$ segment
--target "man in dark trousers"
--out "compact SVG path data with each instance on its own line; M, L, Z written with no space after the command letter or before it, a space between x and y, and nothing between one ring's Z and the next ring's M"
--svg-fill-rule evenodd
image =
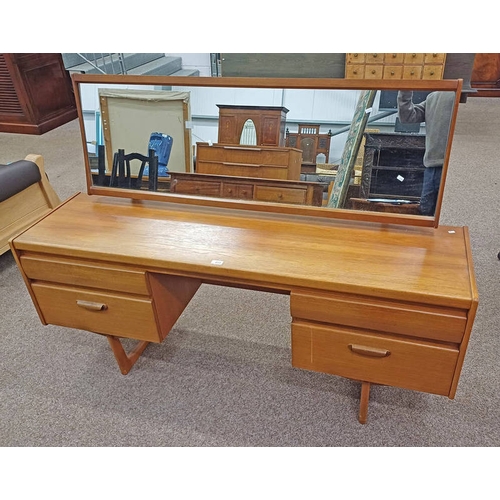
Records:
M434 215L435 211L448 139L455 96L453 92L438 91L430 93L424 101L418 104L412 103L413 91L399 91L397 100L399 120L403 123L421 123L425 122L426 126L425 152L423 162L425 169L420 204L420 213L427 216Z

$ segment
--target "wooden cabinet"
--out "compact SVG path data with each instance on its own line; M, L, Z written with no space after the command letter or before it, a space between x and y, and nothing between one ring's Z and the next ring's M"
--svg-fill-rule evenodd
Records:
M423 159L425 151L425 136L418 134L390 133L364 133L365 141L360 194L361 198L395 198L418 201L421 194L424 170Z
M286 122L286 115L289 110L284 107L260 106L244 106L224 105L218 104L219 114L218 142L228 144L250 144L246 142L242 142L242 133L247 120L253 122L256 138L254 145L263 146L285 146L284 137Z
M358 79L419 80L421 79L430 80L443 78L446 56L444 53L357 53L346 53L345 78Z
M31 134L42 134L78 117L75 101L69 76L63 65L61 54L41 54L33 53L17 54L1 53L0 58L0 132L5 132Z
M268 202L287 203L303 205L322 206L323 196L323 185L313 182L279 180L202 174L179 173L171 172L170 191L179 194L222 197L224 198L254 200Z
M320 125L316 124L298 124L298 133L290 133L287 128L286 135L286 146L301 149L302 153L301 173L313 173L316 171L317 157L319 154L323 154L325 158L323 162L328 163L330 150L331 130L327 133L320 133Z
M302 154L298 149L282 147L248 146L232 146L220 144L197 143L196 168L196 173L232 176L290 180L299 180Z
M500 97L500 54L490 53L477 53L475 56L471 79L471 85L477 92L469 94L472 98L474 96L485 97Z

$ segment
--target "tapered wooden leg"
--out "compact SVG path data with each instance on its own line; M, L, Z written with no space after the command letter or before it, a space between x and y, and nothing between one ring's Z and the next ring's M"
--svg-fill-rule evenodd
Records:
M365 424L367 420L368 408L370 390L371 384L368 382L361 382L361 391L360 402L359 415L358 419L361 424Z
M134 349L130 354L126 353L121 342L119 338L111 335L106 335L109 343L112 349L116 360L119 366L120 370L123 375L127 374L138 359L149 343L148 341L141 341Z

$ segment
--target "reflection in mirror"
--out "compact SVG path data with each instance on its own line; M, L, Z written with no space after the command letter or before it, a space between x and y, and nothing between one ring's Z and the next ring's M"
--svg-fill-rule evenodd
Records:
M321 207L325 210L346 209L367 212L386 212L416 216L432 216L435 212L449 138L450 124L457 99L454 91L434 92L404 85L402 93L395 89L365 91L348 88L266 88L203 86L203 78L196 78L196 86L172 85L167 86L79 82L79 91L91 177L94 186L109 187L114 155L118 149L147 156L157 134L171 138L168 166L161 162L161 150L154 146L160 173L156 182L148 182L148 166L143 173L142 190L154 185L157 192L187 196ZM230 123L237 123L233 118L240 109L256 117L242 119L235 136Z
M257 145L257 141L256 128L254 123L252 119L247 119L244 123L239 143L242 145Z

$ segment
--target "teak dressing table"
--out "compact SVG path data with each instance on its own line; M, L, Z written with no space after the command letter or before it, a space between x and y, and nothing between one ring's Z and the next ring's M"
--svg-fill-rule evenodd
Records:
M294 367L346 377L362 382L358 421L366 423L371 383L455 397L478 302L467 227L439 227L438 220L444 185L444 175L435 217L301 206L93 186L86 149L88 192L76 194L9 243L42 322L106 335L122 373L127 374L148 344L162 342L202 283L288 294L290 298L291 330L291 362ZM397 89L394 83L339 80L137 77L74 75L74 87L78 98L82 83L136 83L180 87L195 86L331 89L357 89L367 87ZM423 82L412 83L417 89L455 90L458 100L462 81ZM137 348L127 354L119 338L138 339ZM456 116L456 108L451 121L452 132ZM80 106L82 130L84 125Z

